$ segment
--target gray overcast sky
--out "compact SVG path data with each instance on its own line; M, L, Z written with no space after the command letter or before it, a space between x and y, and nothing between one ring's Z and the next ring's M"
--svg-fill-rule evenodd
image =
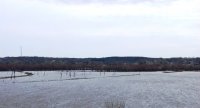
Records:
M160 57L200 57L200 0L0 0L0 57L11 56L20 56L20 46L23 46L23 56L41 56L64 57L94 57L117 56L137 56Z

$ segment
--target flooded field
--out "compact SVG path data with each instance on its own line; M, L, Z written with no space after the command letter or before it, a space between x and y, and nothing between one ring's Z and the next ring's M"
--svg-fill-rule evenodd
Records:
M31 71L27 72L15 72L15 77L19 77L25 75L25 73L32 73L33 75L21 78L14 78L14 73L12 72L0 72L0 78L3 77L4 79L3 82L6 83L23 83L40 82L47 82L56 81L73 80L90 79L94 79L110 77L117 77L128 76L132 76L140 74L140 73L136 72L138 73L129 72L127 73L121 72L101 72L83 71ZM7 78L5 80L4 76L5 77Z
M121 72L94 72L88 71L84 72L76 71L38 71L34 72L30 72L34 74L30 76L0 79L0 108L108 108L109 104L123 104L127 108L200 108L200 73L196 72L180 72L176 73L150 72L127 72L129 73ZM0 78L9 76L13 74L12 72L0 72ZM24 73L16 72L15 75L17 76L24 75Z

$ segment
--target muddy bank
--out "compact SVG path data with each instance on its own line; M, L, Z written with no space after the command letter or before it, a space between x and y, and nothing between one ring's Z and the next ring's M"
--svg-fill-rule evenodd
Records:
M22 77L31 76L34 74L30 72L11 72L13 73L9 76L6 76L0 77L0 79L9 79L12 78L10 79L15 78ZM15 75L15 73L21 73L23 75Z

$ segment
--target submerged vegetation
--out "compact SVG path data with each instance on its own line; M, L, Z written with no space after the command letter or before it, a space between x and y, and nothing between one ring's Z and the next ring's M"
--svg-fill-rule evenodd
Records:
M123 101L107 101L109 102L105 102L105 108L125 108L125 102Z
M195 71L200 70L200 58L157 58L137 57L116 57L96 58L57 58L37 57L7 57L3 58L0 58L0 71L25 71L54 70L83 70L104 71Z

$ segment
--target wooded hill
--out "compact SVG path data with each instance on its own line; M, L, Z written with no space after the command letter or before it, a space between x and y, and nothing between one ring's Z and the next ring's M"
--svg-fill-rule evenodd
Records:
M4 58L0 58L0 71L32 71L53 70L84 70L105 71L195 71L200 70L200 58L158 58L138 57L115 57L95 58L59 58L39 57L6 57Z

